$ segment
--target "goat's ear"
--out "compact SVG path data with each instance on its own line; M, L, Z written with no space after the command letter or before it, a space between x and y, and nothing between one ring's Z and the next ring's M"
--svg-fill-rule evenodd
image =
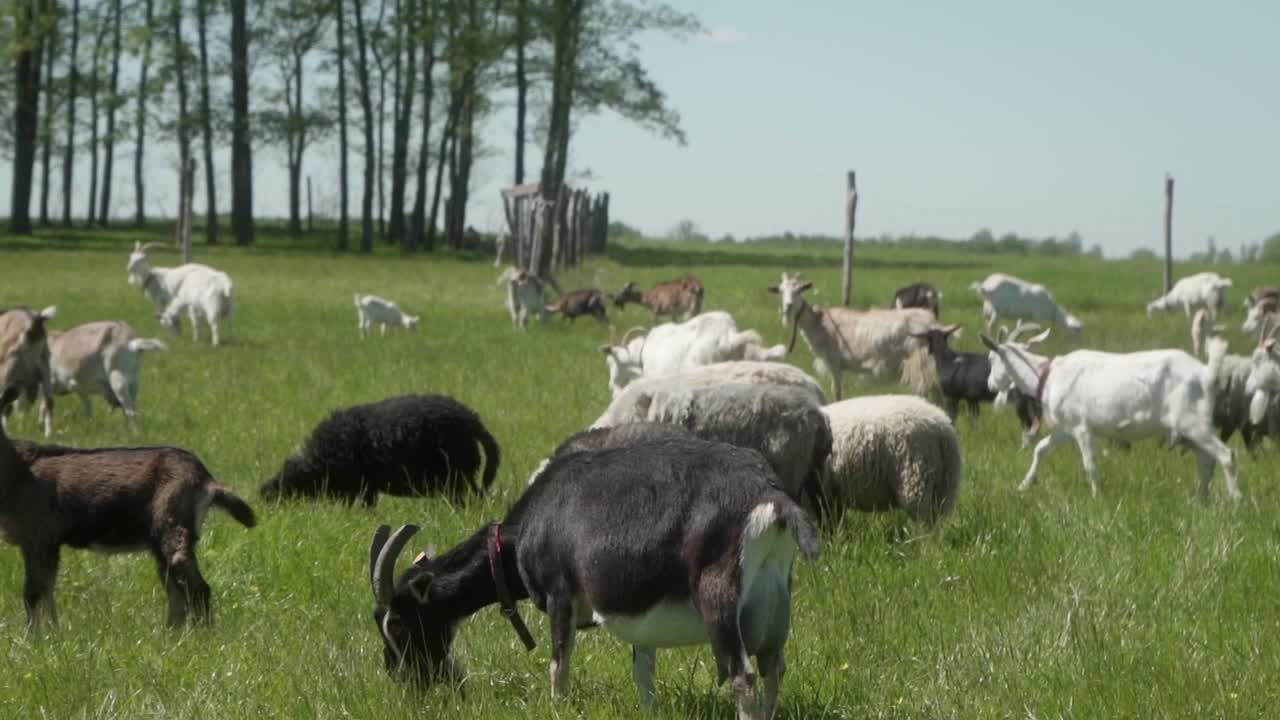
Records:
M805 292L813 287L813 282L806 282L800 286L797 291L800 292Z
M601 344L598 348L602 353L608 356L613 354L613 346L608 344Z
M428 600L429 589L433 579L433 574L429 572L423 572L411 580L407 584L407 588L414 599L420 604L425 604Z
M1270 352L1274 351L1276 343L1276 338L1268 338L1262 343L1262 347L1265 351Z
M954 324L950 326L943 329L944 335L950 336L958 333L963 328L958 324Z
M142 245L141 241L135 241L134 252L137 252L142 250Z
M988 336L984 334L980 334L980 339L983 344L989 349L993 351L997 350L997 343L991 340Z
M996 342L1001 343L1005 342L1009 334L1007 326L1002 325L998 327Z
M39 316L47 320L56 317L57 311L56 306L48 306L39 312Z
M770 286L766 288L767 291L776 294L780 293L780 287L776 286Z

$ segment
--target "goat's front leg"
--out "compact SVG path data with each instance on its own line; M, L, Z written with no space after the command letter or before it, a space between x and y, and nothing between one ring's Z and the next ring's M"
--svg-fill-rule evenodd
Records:
M842 389L841 376L842 374L840 370L833 368L830 370L832 379L832 388L835 402L842 399Z
M1075 433L1074 438L1081 454L1082 464L1091 489L1091 495L1096 498L1100 492L1098 476L1092 439L1087 429L1082 428Z
M22 548L25 571L23 598L27 614L28 630L34 631L39 629L42 614L46 615L53 626L58 622L56 606L53 593L60 557L59 548L38 547L27 545Z
M564 698L568 693L570 681L569 670L575 632L575 610L572 598L567 595L553 594L548 597L546 610L549 618L552 639L550 673L552 694L553 698Z
M1052 433L1039 441L1034 450L1032 463L1018 489L1023 492L1028 489L1034 484L1040 463L1045 455L1054 447L1067 440L1067 434L1055 429Z
M645 707L651 709L656 707L656 691L655 686L656 664L656 649L633 645L633 679L639 691L641 704Z
M50 378L46 376L41 382L42 400L41 419L43 424L44 437L48 437L52 435L54 397L52 383Z
M220 340L219 325L217 317L215 316L209 319L212 341L212 345L216 347L220 345Z

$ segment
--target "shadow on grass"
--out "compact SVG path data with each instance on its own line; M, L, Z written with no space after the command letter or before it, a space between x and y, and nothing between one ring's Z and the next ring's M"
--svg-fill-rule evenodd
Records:
M606 256L624 266L637 267L674 267L731 265L757 267L794 269L839 267L842 257L829 251L804 253L800 252L778 252L767 249L745 249L726 244L709 245L705 250L679 246L665 247L657 243L641 247L613 244L606 248ZM981 262L964 260L927 261L917 260L885 261L873 258L860 257L856 260L858 269L875 269L890 268L924 270L935 270L983 266Z

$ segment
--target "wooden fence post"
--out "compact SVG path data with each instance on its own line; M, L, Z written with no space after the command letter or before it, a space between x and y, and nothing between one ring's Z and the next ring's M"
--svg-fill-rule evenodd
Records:
M856 186L856 175L854 171L848 171L847 177L846 228L846 233L843 257L842 301L845 306L851 306L854 252L854 235L858 194Z
M307 177L307 231L310 232L314 231L314 223L312 189L312 179L309 174Z
M1174 181L1170 175L1166 173L1165 184L1166 205L1165 212L1165 245L1164 282L1164 293L1166 294L1171 290L1173 281L1172 258L1172 216Z

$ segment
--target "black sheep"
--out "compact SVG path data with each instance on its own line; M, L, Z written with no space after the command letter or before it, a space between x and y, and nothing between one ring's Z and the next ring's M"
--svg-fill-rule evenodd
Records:
M393 397L379 402L337 410L313 429L302 452L287 459L282 469L261 488L263 498L325 495L372 506L380 492L396 496L414 496L440 492L459 500L468 488L480 495L492 484L500 463L499 446L474 411L450 397L435 394ZM483 446L487 461L480 485L474 480L481 464L479 446Z

